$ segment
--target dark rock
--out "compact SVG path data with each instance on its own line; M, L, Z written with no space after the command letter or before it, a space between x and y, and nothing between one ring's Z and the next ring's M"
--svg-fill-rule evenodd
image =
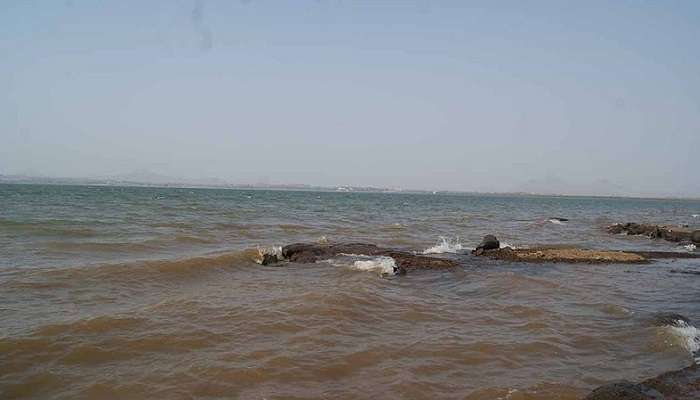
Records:
M687 228L656 225L629 223L617 224L607 227L607 231L612 234L618 234L625 233L629 235L642 235L654 239L662 239L673 242L686 242L691 240L691 232Z
M267 265L274 264L280 261L277 256L278 255L272 254L263 254L261 259L260 262L261 265Z
M303 263L313 263L335 257L341 254L360 254L368 256L385 256L393 258L396 264L395 274L402 275L412 270L423 269L443 269L456 267L458 264L451 260L417 255L407 252L383 248L377 246L372 244L356 243L336 244L322 244L298 243L283 247L282 252L283 257L292 262Z
M650 400L663 399L662 395L654 390L646 387L642 385L628 382L619 382L599 387L590 394L583 400Z
M500 243L497 238L493 235L486 235L472 253L476 255L481 255L484 251L488 250L499 249L500 247Z
M655 316L653 320L653 326L671 326L678 327L684 324L689 325L691 324L690 320L686 317L682 315L675 313L662 313Z
M663 399L663 395L652 389L640 384L635 384L628 382L619 382L606 385L598 388L588 395L584 400L658 400Z
M609 384L596 389L583 399L585 400L658 400L662 399L671 400L695 400L700 399L700 367L697 363L680 370L668 372L636 384L626 382Z

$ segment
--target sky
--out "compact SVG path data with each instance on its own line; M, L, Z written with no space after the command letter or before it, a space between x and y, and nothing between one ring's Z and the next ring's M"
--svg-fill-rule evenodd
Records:
M700 196L700 1L329 1L82 1L43 1L7 0L0 2L0 173L55 177L110 177L154 174L191 180L215 178L236 183L302 183L316 185L351 185L436 190L569 192L574 193Z

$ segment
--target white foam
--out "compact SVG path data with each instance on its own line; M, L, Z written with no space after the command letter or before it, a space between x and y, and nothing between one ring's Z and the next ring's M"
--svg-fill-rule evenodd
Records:
M383 275L395 275L396 264L394 259L390 257L384 256L380 256L368 260L356 261L353 264L353 268L358 270L365 271L374 271L379 273Z
M516 249L517 247L509 243L504 241L500 241L500 248L507 248Z
M670 326L671 332L681 340L681 344L689 351L694 354L700 351L700 332L695 326L687 324L686 321L678 320L676 324L678 326Z
M283 258L282 253L282 246L273 246L267 247L263 247L257 246L257 257L253 258L256 263L262 263L264 259L265 255L269 255L274 256L281 260Z
M554 224L561 225L565 224L565 222L558 219L552 218L553 219L548 219L547 221Z
M695 218L700 218L700 214L693 214L692 217Z
M446 237L441 236L439 242L434 246L427 249L423 251L423 254L434 254L453 253L453 254L466 249L460 241L459 237L456 237L453 239Z
M694 244L690 244L683 246L686 250L691 251L691 252L696 250L697 246Z

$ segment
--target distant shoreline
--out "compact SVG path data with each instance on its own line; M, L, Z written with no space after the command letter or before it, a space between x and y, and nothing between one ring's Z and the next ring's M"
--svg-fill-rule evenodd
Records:
M199 184L192 182L177 183L145 182L123 180L68 178L46 178L0 175L0 185L36 185L69 186L118 187L133 188L194 189L285 191L295 191L329 193L364 193L387 194L412 194L435 195L476 196L527 197L576 198L611 199L669 200L699 201L700 197L622 195L557 194L520 192L485 192L441 190L397 189L373 187L339 186L334 187L299 184L271 184L267 185L259 184Z

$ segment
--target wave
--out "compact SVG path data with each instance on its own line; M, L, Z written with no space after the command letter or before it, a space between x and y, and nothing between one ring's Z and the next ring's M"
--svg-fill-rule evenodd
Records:
M365 271L374 271L379 273L382 275L394 275L398 269L394 259L390 257L384 256L380 256L367 260L358 260L353 263L353 268L358 270Z
M392 275L396 275L399 269L395 261L392 257L384 256L370 256L362 254L356 254L340 253L337 257L322 261L332 265L342 267L348 267L355 270L376 272L383 276Z
M691 252L694 252L696 250L697 246L694 244L690 244L683 246L685 249Z
M269 257L273 257L273 260L279 260L283 259L282 246L273 246L266 247L262 247L258 246L256 249L258 253L253 257L253 261L259 264L266 264L267 258Z
M464 250L472 250L472 248L468 248L463 245L458 237L453 238L445 237L441 236L437 244L423 251L423 254L439 254L450 253L455 254Z
M48 250L76 252L103 252L107 253L114 252L146 252L164 249L177 245L215 244L217 241L206 237L182 234L163 238L154 239L137 242L120 242L78 241L53 241L45 243Z
M235 266L253 266L258 253L257 249L248 249L241 251L221 252L175 259L139 260L119 263L91 264L60 268L28 270L26 274L21 274L15 279L4 282L1 286L18 289L37 286L34 284L56 286L68 285L73 286L98 285L105 283L131 286L147 284L160 285L169 282L185 279L195 279L205 274L211 273Z
M553 224L559 225L563 225L566 224L566 220L565 220L558 218L551 218L547 220L547 221Z
M24 222L0 218L0 232L4 232L24 234L30 234L36 236L46 236L77 237L79 238L96 236L98 232L93 229L78 225L71 221L57 220L44 220L32 222Z
M664 321L663 327L668 329L672 335L676 338L680 345L691 353L696 363L700 363L700 331L694 326L685 317L672 315Z

